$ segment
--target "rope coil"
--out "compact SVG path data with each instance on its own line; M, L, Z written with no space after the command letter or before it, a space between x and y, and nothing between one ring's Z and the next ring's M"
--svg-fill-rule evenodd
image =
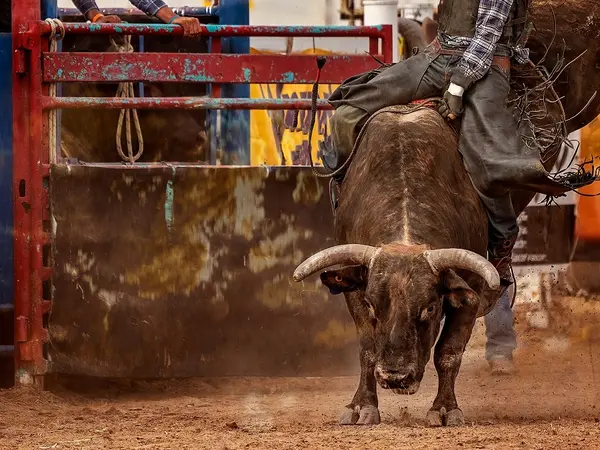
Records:
M50 163L55 163L58 155L57 150L58 139L57 135L58 119L58 109L53 109L49 111L49 157ZM49 52L58 52L58 42L62 40L65 36L65 28L63 23L57 19L48 18L44 21L49 25L51 29L49 37ZM57 97L57 83L51 83L49 87L49 97Z
M133 164L142 156L144 147L143 136L138 116L137 110L121 109L117 126L116 137L116 148L122 160ZM49 18L44 21L51 27L49 38L50 47L49 52L58 52L58 42L62 40L65 36L65 28L63 23L59 19ZM52 109L49 113L49 139L50 163L55 163L57 158L57 137L58 109ZM123 44L118 44L112 36L110 39L111 47L117 51L122 53L126 52L130 53L134 51L131 41L131 35L123 36ZM116 97L129 98L135 97L134 87L133 82L121 82L118 87ZM133 147L131 131L131 119L132 115L138 140L138 150L136 154L133 153ZM125 122L125 129L127 149L127 155L125 155L122 149L122 140L123 122ZM49 97L57 97L57 83L51 83L49 89Z
M144 148L143 136L139 120L137 109L121 109L118 121L116 133L116 148L118 153L122 160L133 164L142 156ZM131 44L131 36L127 35L123 37L123 44L118 44L112 36L110 39L111 47L122 53L131 53L135 50ZM134 87L133 82L120 82L116 94L116 98L131 98L135 97ZM136 131L138 143L138 150L136 154L133 153L133 147L131 129L131 120L132 116ZM125 134L127 149L127 155L124 154L122 147L122 141L123 123L125 120Z

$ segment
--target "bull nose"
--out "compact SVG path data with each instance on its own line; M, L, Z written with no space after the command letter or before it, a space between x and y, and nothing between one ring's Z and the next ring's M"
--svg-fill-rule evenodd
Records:
M404 379L410 376L409 372L399 370L397 369L377 367L376 370L376 375L383 380L399 379Z
M380 385L385 389L404 389L414 381L414 376L410 371L384 367L378 365L375 370L375 375Z

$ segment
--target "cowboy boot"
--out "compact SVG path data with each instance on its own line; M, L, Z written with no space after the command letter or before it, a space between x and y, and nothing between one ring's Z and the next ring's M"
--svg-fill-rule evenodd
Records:
M517 239L517 234L496 244L491 245L488 251L488 259L496 269L499 274L501 282L501 286L507 287L514 283L514 279L512 275L512 251Z

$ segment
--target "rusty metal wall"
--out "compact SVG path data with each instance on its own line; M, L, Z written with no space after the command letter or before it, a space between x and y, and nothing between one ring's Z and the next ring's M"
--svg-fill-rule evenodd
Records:
M107 377L152 377L228 375L337 375L354 373L357 369L355 330L342 296L331 297L315 276L300 285L290 279L295 266L312 253L331 245L333 226L326 181L315 178L307 167L170 167L127 170L111 168L60 165L52 167L50 196L53 215L53 308L49 319L51 371Z

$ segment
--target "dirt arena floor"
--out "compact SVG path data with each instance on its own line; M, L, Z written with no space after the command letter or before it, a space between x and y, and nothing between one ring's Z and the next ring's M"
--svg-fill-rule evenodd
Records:
M420 391L412 397L399 396L380 390L381 425L368 427L344 427L337 425L338 415L354 393L357 377L268 379L258 378L202 379L153 382L122 382L93 387L81 381L67 382L49 392L15 389L0 391L0 449L218 449L266 448L271 450L304 448L319 449L387 449L396 448L533 449L600 448L600 335L596 326L584 326L570 321L576 332L558 334L530 328L518 314L519 349L514 356L520 372L512 377L492 377L483 356L483 328L480 323L465 357L456 392L468 424L459 428L426 428L423 419L436 393L436 371L429 367Z

